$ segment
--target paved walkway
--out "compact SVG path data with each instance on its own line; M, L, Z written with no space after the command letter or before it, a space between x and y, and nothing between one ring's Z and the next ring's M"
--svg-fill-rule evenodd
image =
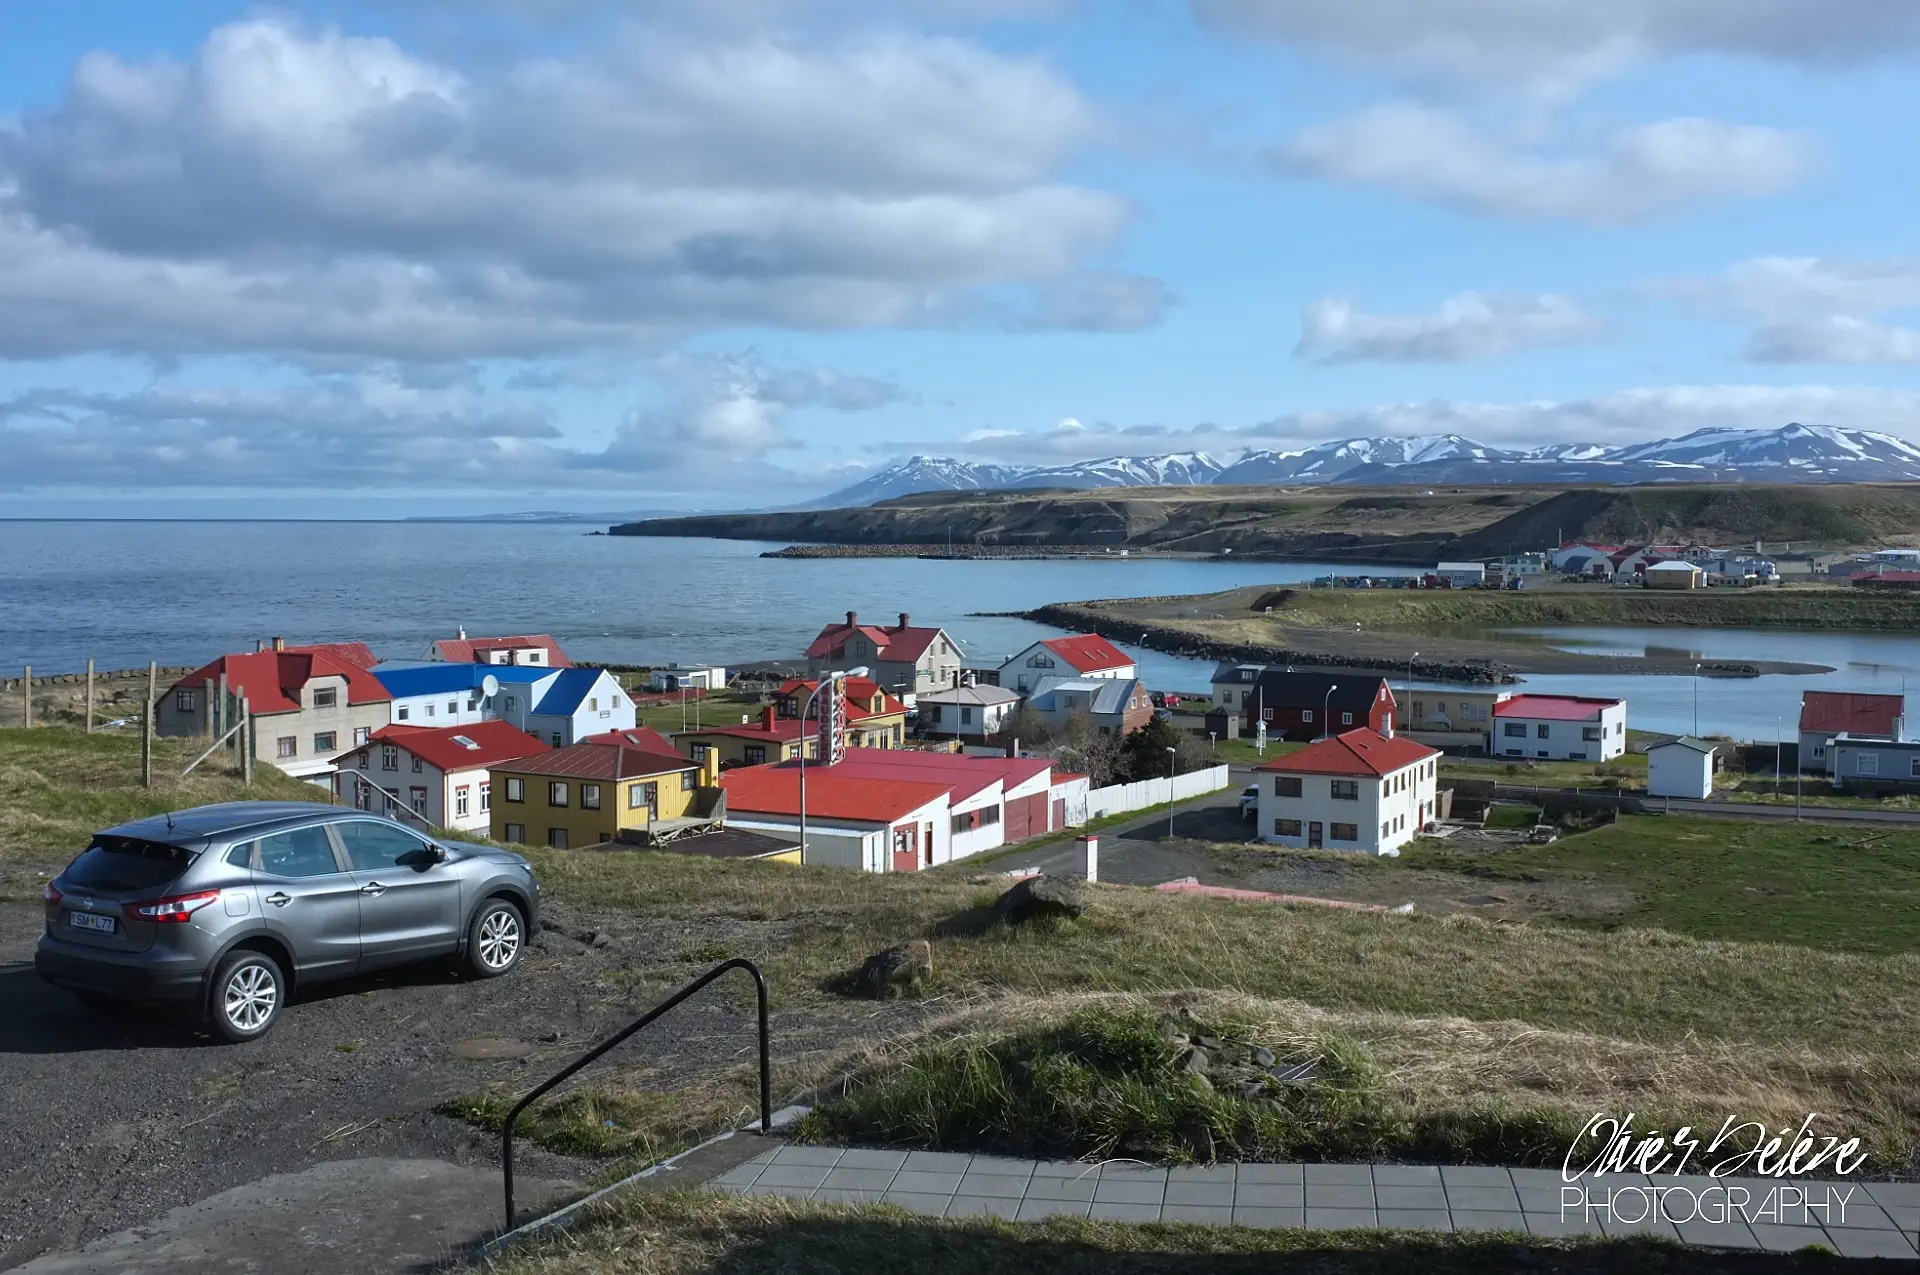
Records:
M1249 1164L1162 1169L1133 1163L1046 1162L948 1153L890 1151L790 1145L766 1152L714 1180L713 1186L744 1194L786 1196L833 1203L884 1202L940 1218L985 1215L1025 1222L1060 1215L1129 1222L1159 1221L1325 1229L1380 1227L1449 1231L1504 1230L1543 1236L1651 1234L1703 1246L1787 1251L1819 1243L1844 1256L1915 1258L1920 1221L1920 1184L1793 1182L1784 1185L1807 1196L1798 1204L1780 1204L1780 1183L1750 1179L1671 1178L1617 1173L1584 1183L1592 1208L1563 1207L1563 1183L1557 1170L1377 1165ZM1730 1220L1716 1221L1734 1188L1748 1192Z

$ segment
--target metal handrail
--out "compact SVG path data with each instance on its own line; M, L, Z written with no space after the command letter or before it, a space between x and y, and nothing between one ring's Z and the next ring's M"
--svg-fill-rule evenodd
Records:
M758 965L744 958L730 958L679 990L674 995L528 1093L509 1113L502 1130L502 1156L506 1230L512 1230L515 1224L513 1161L513 1132L518 1119L532 1103L730 970L743 969L755 979L758 1007L760 1122L762 1135L771 1132L770 1059L768 1017L768 984Z

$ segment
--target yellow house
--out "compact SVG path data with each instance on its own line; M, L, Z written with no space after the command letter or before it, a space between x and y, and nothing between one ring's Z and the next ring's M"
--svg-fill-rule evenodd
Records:
M697 814L701 781L700 768L689 760L614 743L581 743L513 761L491 769L491 838L502 842L581 848L616 840L622 832L648 832ZM711 774L706 787L717 786L717 774Z
M774 707L768 705L755 720L734 725L721 724L677 733L672 736L675 748L698 765L710 763L719 770L797 760L803 748L808 759L817 759L819 754L814 731L805 728L796 720L779 718Z
M844 679L845 712L845 742L847 747L891 749L903 747L905 741L907 712L904 702L889 694L872 678L861 676ZM807 720L818 722L820 699L814 695L818 680L797 679L784 684L778 693L778 717L787 721L798 720L810 697L814 697Z

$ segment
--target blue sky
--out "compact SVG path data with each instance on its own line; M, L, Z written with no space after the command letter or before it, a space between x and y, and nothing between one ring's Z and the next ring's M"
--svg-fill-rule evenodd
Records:
M1920 30L1917 0L1529 0L842 0L367 0L267 8L196 1L73 0L9 14L0 78L0 514L378 514L526 509L718 508L808 498L911 451L1034 464L1122 453L1302 446L1342 436L1458 432L1498 445L1630 441L1714 425L1839 424L1920 438L1920 277L1907 158Z

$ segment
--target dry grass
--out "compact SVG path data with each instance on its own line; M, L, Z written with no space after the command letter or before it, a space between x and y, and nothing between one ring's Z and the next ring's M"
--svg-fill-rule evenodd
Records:
M156 739L153 789L140 785L140 741L137 733L115 731L89 734L73 727L0 730L0 864L58 866L78 852L96 830L131 819L203 804L242 799L327 801L326 791L294 779L267 763L256 763L254 788L244 787L237 771L221 767L221 757L209 759L183 781L179 774L206 745L203 739Z
M1694 1039L1661 1045L1575 1032L1541 1030L1521 1022L1326 1010L1295 1000L1265 1000L1228 992L1192 992L1170 996L1115 995L1012 996L967 1007L930 1024L920 1033L871 1047L856 1058L851 1072L853 1104L859 1106L859 1089L908 1076L933 1051L951 1053L1086 1014L1151 1017L1183 1006L1207 1024L1229 1023L1235 1037L1266 1045L1282 1059L1338 1053L1368 1078L1368 1122L1383 1140L1366 1158L1454 1162L1499 1161L1557 1167L1577 1131L1596 1113L1635 1114L1637 1129L1670 1131L1683 1123L1712 1132L1731 1116L1794 1126L1810 1112L1820 1113L1819 1131L1862 1139L1874 1173L1911 1173L1920 1167L1920 1052L1879 1056L1847 1048L1736 1046ZM1313 1158L1320 1151L1309 1142L1284 1158Z
M1352 1231L1265 1230L1158 1223L1128 1224L1069 1219L1017 1224L988 1219L936 1220L881 1206L856 1208L815 1205L783 1198L666 1193L624 1195L591 1211L588 1225L507 1254L486 1265L492 1275L868 1275L967 1275L1016 1271L1044 1275L1315 1275L1479 1275L1494 1271L1552 1271L1567 1275L1784 1275L1837 1269L1830 1255L1713 1252L1646 1240L1560 1241L1511 1235Z

